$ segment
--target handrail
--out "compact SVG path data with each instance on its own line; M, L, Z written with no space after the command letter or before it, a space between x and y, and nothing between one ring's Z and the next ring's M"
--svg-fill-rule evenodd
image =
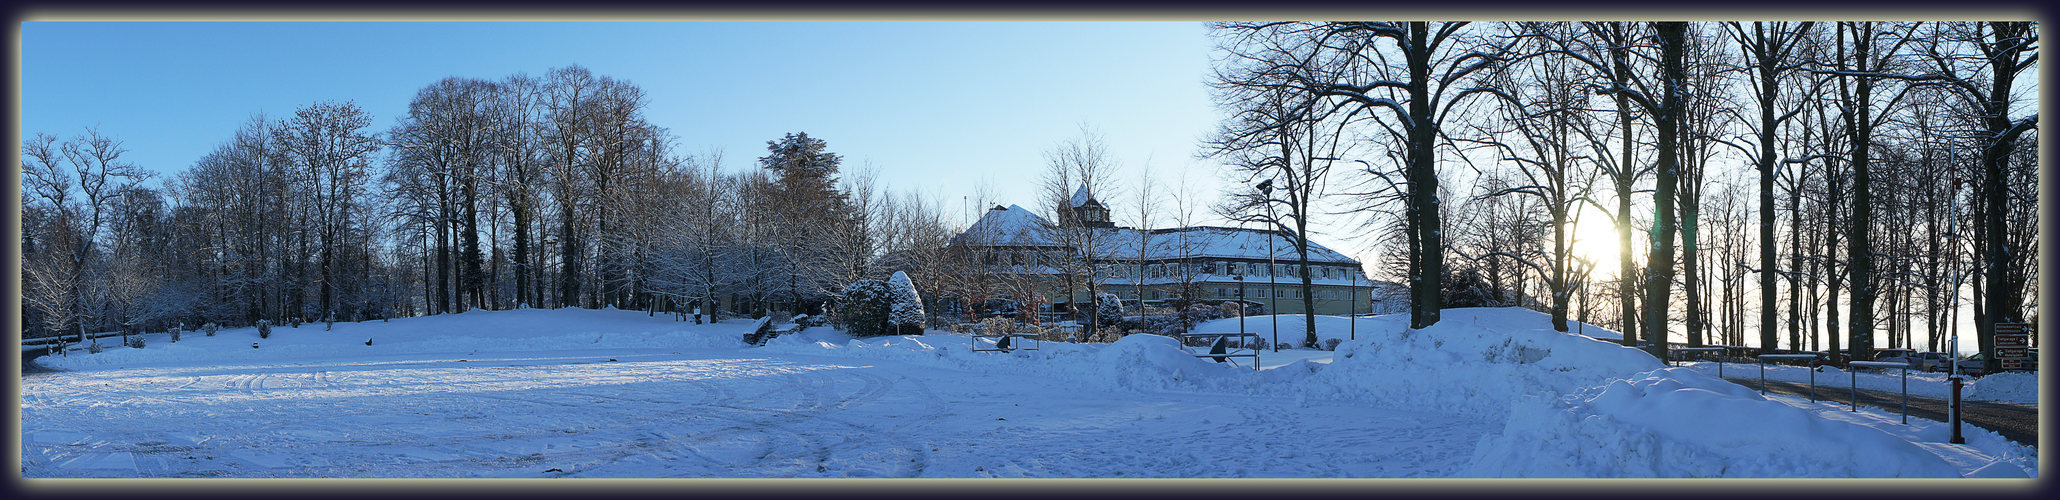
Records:
M1766 390L1766 382L1765 373L1766 361L1770 359L1799 359L1814 360L1818 356L1814 354L1762 354L1755 357L1760 360L1760 372L1761 383L1760 392L1764 397ZM1812 403L1816 401L1815 394L1814 373L1817 372L1813 369L1809 369L1810 388L1809 396Z
M1254 370L1259 369L1261 349L1256 344L1263 342L1257 333L1187 333L1174 335L1185 347L1190 339L1204 339L1211 338L1215 340L1209 343L1209 353L1193 355L1198 358L1214 358L1218 363L1228 362L1227 358L1240 357L1251 357ZM1239 347L1230 349L1228 340L1233 337L1240 338Z
M1905 362L1861 361L1852 361L1847 364L1851 366L1878 368L1895 368L1901 370L1902 386L1902 423L1908 424L1908 372L1910 368L1909 363ZM1852 375L1853 411L1857 411L1857 370L1848 370Z

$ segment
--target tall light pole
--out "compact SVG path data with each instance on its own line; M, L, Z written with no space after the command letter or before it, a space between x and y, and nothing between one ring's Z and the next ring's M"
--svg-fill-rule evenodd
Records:
M1268 213L1266 235L1268 246L1268 258L1269 266L1267 270L1267 275L1269 279L1269 318L1272 325L1272 335L1273 351L1277 353L1279 349L1278 334L1278 297L1276 277L1279 271L1276 259L1274 245L1274 235L1278 233L1277 228L1278 224L1270 195L1272 188L1272 178L1257 184L1257 189L1261 192L1264 199L1264 205Z

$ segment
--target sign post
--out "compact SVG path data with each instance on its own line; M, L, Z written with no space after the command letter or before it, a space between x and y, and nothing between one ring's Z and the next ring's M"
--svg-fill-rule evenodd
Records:
M2002 370L2026 370L2031 368L2029 345L2029 339L2033 326L2028 323L1996 323L1995 328L1995 337L1996 357Z

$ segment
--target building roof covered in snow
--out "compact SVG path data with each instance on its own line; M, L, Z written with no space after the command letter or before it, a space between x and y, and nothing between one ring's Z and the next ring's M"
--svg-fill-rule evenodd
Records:
M1069 201L1069 207L1081 207L1091 203L1100 204L1099 201L1094 199L1089 192L1086 185L1082 184L1071 197Z
M953 237L952 244L974 246L1002 246L1023 247L1060 246L1045 233L1052 225L1049 221L1030 210L1012 204L1007 207L995 206L962 233Z
M1274 260L1284 262L1298 259L1291 240L1280 232L1226 227L1196 226L1141 231L1122 227L1095 227L1086 229L1098 232L1094 238L1099 258L1121 260L1165 260L1187 258L1206 258L1260 260L1268 259L1269 249ZM965 231L953 238L952 244L982 247L1062 247L1050 232L1054 226L1048 219L1017 205L991 209ZM1317 263L1358 265L1355 259L1311 241L1309 260Z

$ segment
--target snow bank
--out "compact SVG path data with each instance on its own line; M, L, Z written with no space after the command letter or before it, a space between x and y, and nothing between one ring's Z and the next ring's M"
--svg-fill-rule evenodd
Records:
M1858 423L1826 419L1689 368L1670 368L1640 351L1595 338L1551 331L1546 315L1520 308L1446 310L1441 323L1422 330L1408 329L1404 314L1358 319L1356 339L1341 343L1329 364L1301 362L1255 373L1193 357L1193 351L1164 336L1134 335L1108 345L1048 343L1039 351L972 353L964 336L938 334L853 340L841 347L827 341L808 346L852 356L883 356L982 371L1007 370L1101 388L1248 393L1353 401L1390 407L1423 409L1502 424L1502 432L1479 439L1468 476L1499 477L1959 477L1962 469L1910 441ZM1350 336L1351 318L1318 317L1319 338ZM1282 315L1282 342L1301 339L1301 317ZM1270 322L1247 317L1246 331L1270 336ZM1234 319L1206 323L1198 331L1237 331Z
M1329 366L1307 376L1310 390L1327 390L1332 397L1354 394L1374 394L1387 403L1443 410L1477 418L1502 419L1509 413L1510 403L1525 395L1569 392L1663 366L1644 353L1590 338L1551 331L1542 314L1515 308L1446 310L1442 322L1422 330L1408 329L1406 314L1360 319L1358 340L1340 343Z
M1964 388L1963 398L1970 400L2036 405L2038 401L2038 372L2009 371L1991 374L1978 378Z
M1465 475L1503 477L1961 477L1958 468L1910 442L1866 426L1820 418L1803 409L1763 398L1751 390L1679 368L1667 368L1643 373L1563 397L1526 396L1514 406L1500 435L1483 438L1476 447L1473 466Z

